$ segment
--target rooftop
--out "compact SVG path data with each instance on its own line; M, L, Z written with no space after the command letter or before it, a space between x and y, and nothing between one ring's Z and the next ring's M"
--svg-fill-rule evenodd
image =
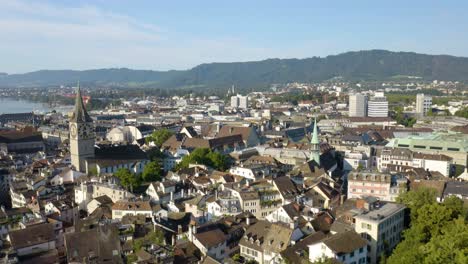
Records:
M356 216L355 218L367 221L376 222L380 222L392 215L404 209L405 207L404 205L395 203L384 203L381 207L368 211Z

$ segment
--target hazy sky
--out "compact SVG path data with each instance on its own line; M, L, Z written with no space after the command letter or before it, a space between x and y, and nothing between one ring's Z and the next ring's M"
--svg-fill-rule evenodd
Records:
M281 58L323 56L354 50L374 49L468 56L468 1L415 1L411 0L399 1L318 1L277 1L271 0L229 1L219 0L213 1L193 0L181 1L171 0L131 1L105 0L83 1L72 0L50 1L0 0L0 72L19 73L43 69L86 69L116 67L159 70L191 68L201 63L257 60L269 58Z

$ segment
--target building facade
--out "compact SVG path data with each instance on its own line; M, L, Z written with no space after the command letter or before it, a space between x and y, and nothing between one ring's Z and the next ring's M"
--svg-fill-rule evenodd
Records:
M366 117L367 115L367 96L359 93L355 94L353 94L349 96L349 116L352 117Z
M421 93L422 94L417 94L416 99L416 113L421 116L422 116L426 115L429 110L431 109L432 103L432 97L428 96L425 95Z
M386 97L382 95L379 94L379 96L375 96L371 98L368 102L368 116L371 117L388 117L388 102Z

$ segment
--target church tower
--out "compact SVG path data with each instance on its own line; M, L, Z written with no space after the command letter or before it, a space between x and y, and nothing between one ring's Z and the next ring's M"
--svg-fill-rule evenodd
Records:
M82 172L87 172L86 163L86 159L94 157L95 133L94 128L93 121L86 111L82 98L79 83L77 88L75 105L73 114L69 122L70 142L70 146L71 162L75 169L76 170Z
M316 161L317 164L320 165L320 142L318 136L317 122L315 117L311 143L311 149L310 158L308 159Z

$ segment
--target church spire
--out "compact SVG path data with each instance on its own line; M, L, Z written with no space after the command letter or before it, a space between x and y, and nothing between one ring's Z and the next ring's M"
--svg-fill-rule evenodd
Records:
M317 121L315 117L314 122L314 124L311 141L311 147L310 160L314 160L316 163L320 165L320 145L319 147L320 142L318 136Z
M93 121L87 112L83 102L79 83L78 81L75 103L74 109L70 122L76 122L74 123L83 122L91 122Z

